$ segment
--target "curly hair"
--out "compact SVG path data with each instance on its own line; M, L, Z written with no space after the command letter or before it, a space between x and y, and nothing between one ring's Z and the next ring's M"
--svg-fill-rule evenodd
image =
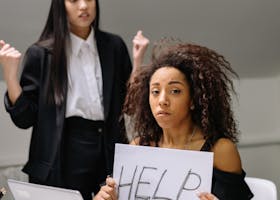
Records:
M184 74L190 86L190 91L194 106L194 110L191 111L192 121L201 129L204 134L204 138L209 142L212 147L219 138L228 138L234 142L238 141L237 137L238 133L236 122L231 107L232 101L230 93L236 94L231 77L239 78L231 67L229 62L221 55L209 48L193 44L185 43L180 43L162 47L163 42L161 42L153 48L151 64L141 67L136 71L133 79L128 84L128 91L124 105L123 112L132 117L134 121L134 130L140 138L140 145L148 145L152 142L158 142L162 135L162 130L153 116L149 103L149 88L150 80L155 71L162 67L170 66L176 68Z

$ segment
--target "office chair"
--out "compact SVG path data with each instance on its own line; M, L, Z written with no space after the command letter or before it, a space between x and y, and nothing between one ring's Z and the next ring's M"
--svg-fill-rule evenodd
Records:
M245 180L254 195L255 196L251 199L254 200L277 200L277 190L275 185L272 181L265 179L258 178L252 177L245 177Z

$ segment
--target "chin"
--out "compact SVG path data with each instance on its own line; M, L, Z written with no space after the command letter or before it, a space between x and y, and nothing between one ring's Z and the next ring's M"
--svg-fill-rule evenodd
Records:
M170 121L157 120L158 125L163 129L166 129L171 128L173 123L170 123Z

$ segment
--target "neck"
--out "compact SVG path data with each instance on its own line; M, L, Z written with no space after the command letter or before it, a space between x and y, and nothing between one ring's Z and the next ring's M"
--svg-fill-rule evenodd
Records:
M187 125L183 128L178 129L174 128L170 129L164 129L163 131L163 135L161 141L161 145L162 147L173 148L185 149L186 144L188 144L193 137L195 133L195 125L193 124L189 125Z
M73 27L70 31L77 36L85 40L87 39L91 31L91 27L86 27L88 28L78 29L73 29Z

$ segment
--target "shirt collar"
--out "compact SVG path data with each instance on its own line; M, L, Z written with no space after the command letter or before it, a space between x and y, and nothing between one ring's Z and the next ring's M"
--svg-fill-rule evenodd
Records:
M94 53L96 51L95 47L94 32L93 28L92 28L90 33L87 39L85 40L79 37L72 33L70 33L70 37L71 43L72 53L77 56L78 56L79 53L81 48L84 43L88 44L90 50Z

